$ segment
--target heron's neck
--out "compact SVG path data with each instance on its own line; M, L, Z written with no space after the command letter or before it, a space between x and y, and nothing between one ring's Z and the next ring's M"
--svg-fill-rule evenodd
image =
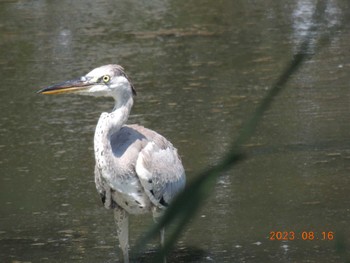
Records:
M127 122L133 103L133 99L134 98L130 97L123 100L116 100L115 102L115 106L113 110L109 115L108 125L104 127L107 128L106 134L109 139L111 135L119 131L123 125Z
M96 127L94 139L95 153L96 154L101 150L110 148L110 139L113 134L119 131L126 122L127 122L131 108L133 104L133 99L130 97L123 101L116 100L114 110L110 113L105 113L107 112L102 113L100 117Z

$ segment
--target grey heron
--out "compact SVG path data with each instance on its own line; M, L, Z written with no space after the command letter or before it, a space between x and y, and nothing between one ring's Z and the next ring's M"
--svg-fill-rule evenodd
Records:
M129 245L128 222L129 214L143 214L151 212L155 222L171 201L185 186L185 172L176 148L161 135L154 131L138 125L126 125L133 103L133 97L136 93L134 87L121 66L112 64L95 68L87 74L81 77L41 89L37 93L46 94L74 93L82 95L103 96L113 97L115 103L113 111L109 113L102 113L97 124L94 137L95 171L95 181L97 190L105 207L114 211L114 217L117 227L117 234L125 263L129 262ZM161 246L164 242L164 228L160 234Z

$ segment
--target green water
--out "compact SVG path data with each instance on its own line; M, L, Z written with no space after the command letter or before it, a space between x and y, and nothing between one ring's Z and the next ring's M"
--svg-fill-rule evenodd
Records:
M82 75L101 64L115 63L122 64L139 92L129 122L142 124L163 134L179 149L189 180L206 167L215 164L226 151L242 125L291 58L312 24L311 16L315 6L315 1L133 1L88 0L84 1L8 1L0 2L0 121L0 262L116 262L118 252L112 213L102 207L94 185L93 132L100 113L112 109L112 100L70 96L40 96L34 92L47 85ZM248 158L220 178L214 191L184 232L169 258L169 262L342 262L349 260L350 234L349 164L350 156L350 91L349 6L347 1L327 1L325 12L326 24L320 27L324 32L334 30L338 33L320 50L315 45L316 55L303 66L265 116L255 135L246 147ZM133 217L131 221L131 247L152 222L151 217ZM142 255L131 254L135 262L149 262L157 244L155 240ZM270 240L271 232L294 232L295 239ZM323 240L323 233L335 232L333 240Z

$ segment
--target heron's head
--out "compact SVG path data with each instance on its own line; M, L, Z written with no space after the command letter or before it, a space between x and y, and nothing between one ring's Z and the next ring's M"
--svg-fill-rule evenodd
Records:
M87 74L76 79L70 80L57 84L44 88L38 91L38 93L45 94L52 94L75 93L83 95L102 96L110 96L115 98L116 100L121 97L136 95L136 92L133 86L128 77L121 66L113 64L105 65L94 69Z

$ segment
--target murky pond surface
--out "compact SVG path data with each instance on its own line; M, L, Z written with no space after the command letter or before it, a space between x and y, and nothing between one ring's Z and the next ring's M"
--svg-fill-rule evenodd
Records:
M0 262L116 262L118 252L112 213L101 206L93 181L93 132L100 113L111 109L114 104L110 100L71 96L46 97L35 94L36 90L50 84L81 75L100 65L114 63L123 64L139 92L129 122L142 124L163 134L175 144L181 154L189 180L205 168L218 162L248 117L287 64L310 27L316 1L154 1L111 1L107 0L67 1L9 1L0 2L0 63L1 67L0 104ZM316 55L302 67L266 114L255 135L246 147L247 159L221 177L211 196L183 234L168 262L344 262L350 258L350 175L350 91L349 6L347 1L335 0L326 3L324 31L337 31L322 49L315 48ZM131 247L152 222L151 217L131 217ZM142 256L131 256L135 262L148 262L157 244L156 240ZM288 232L287 240L270 240L271 232Z

